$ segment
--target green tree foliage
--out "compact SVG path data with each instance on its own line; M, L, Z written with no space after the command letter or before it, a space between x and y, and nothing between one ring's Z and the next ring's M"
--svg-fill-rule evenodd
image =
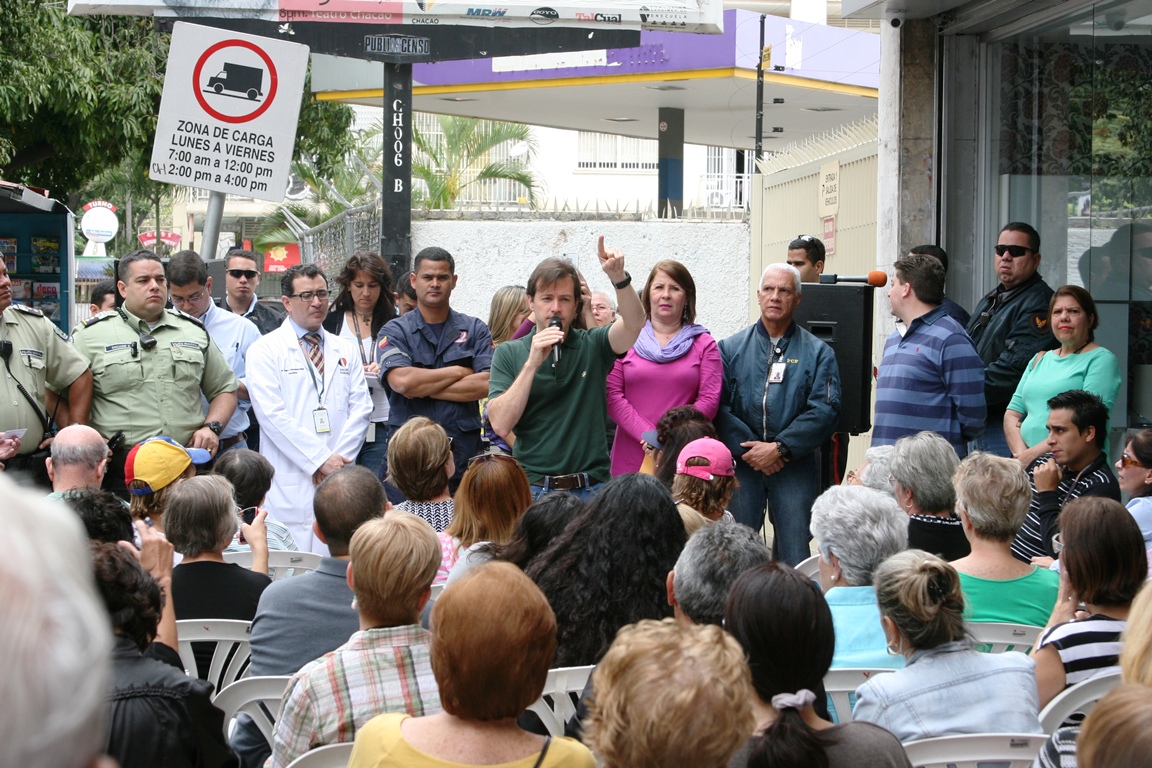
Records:
M440 135L426 135L413 126L412 178L422 180L427 187L425 206L439 209L452 208L464 189L473 184L492 179L508 179L523 186L527 197L532 201L540 184L527 166L537 148L529 125L451 116L438 116ZM492 150L506 142L523 143L527 150L519 157L507 160L491 160Z
M62 0L3 0L0 9L0 178L52 188L53 195L75 202L83 187L102 173L130 163L125 175L138 181L145 177L162 89L170 36L156 32L152 19L139 17L68 17ZM339 162L351 144L347 132L353 115L348 107L317 102L307 96L301 110L296 156L313 157L322 168ZM147 189L134 189L131 194L148 197Z

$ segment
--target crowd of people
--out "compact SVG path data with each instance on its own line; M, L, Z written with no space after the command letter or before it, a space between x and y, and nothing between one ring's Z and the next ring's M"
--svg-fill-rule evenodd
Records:
M14 343L4 387L16 387L0 450L8 475L50 493L48 501L11 486L14 505L0 507L21 555L0 566L0 583L31 597L0 608L2 626L30 626L28 636L0 637L17 667L37 653L72 654L60 671L86 674L68 719L49 695L37 699L44 735L0 730L18 765L87 765L104 753L123 765L286 766L312 748L355 741L350 766L432 765L617 766L909 765L900 743L944 735L990 732L1042 733L1038 712L1068 686L1123 667L1125 686L1081 726L1078 719L1053 735L1039 761L1068 766L1080 751L1122 749L1120 730L1152 696L1132 647L1146 648L1152 520L1152 429L1130 434L1113 472L1106 445L1121 379L1116 357L1093 340L1099 320L1091 294L1076 285L1051 290L1039 275L1039 234L1019 221L1005 226L995 247L998 285L970 315L943 295L948 256L936 246L917 246L896 261L888 294L896 324L878 367L875 427L864 465L828 487L820 453L840 449L841 373L834 350L793 319L807 280L819 280L825 255L818 239L802 235L758 280L759 321L719 342L699 323L695 281L681 262L658 260L638 291L620 249L597 242L599 265L614 294L596 293L568 259L544 258L521 285L496 291L487 322L452 308L456 261L444 248L424 248L397 281L378 254L357 251L332 279L313 263L290 268L280 277L280 310L257 300L260 256L244 250L228 254L225 297L214 303L206 263L190 250L168 260L140 250L119 260L116 290L70 338L33 310L15 305L0 272L0 327ZM234 619L251 623L249 675L289 676L271 741L244 715L228 736L207 675L212 647L194 646L195 669L183 668L177 619ZM551 667L594 667L567 738L552 738L531 711ZM972 639L974 623L1031 624L1040 634L1030 653L987 653ZM822 682L830 669L882 669L857 690L852 722L830 711ZM310 551L322 557L312 572L272 582L268 561L272 550ZM818 579L795 569L813 557ZM14 676L13 697L35 683Z

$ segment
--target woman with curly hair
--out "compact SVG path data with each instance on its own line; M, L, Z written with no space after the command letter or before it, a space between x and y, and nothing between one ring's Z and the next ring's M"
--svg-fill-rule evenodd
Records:
M113 675L109 717L110 726L106 752L124 768L141 768L161 765L182 768L238 765L223 736L224 714L211 703L212 685L185 675L177 651L159 643L153 645L161 615L163 598L159 584L141 565L135 556L117 544L93 543L92 550L96 584L110 615L115 635L113 655Z
M387 420L389 411L387 393L379 381L380 370L375 358L375 341L383 324L397 316L391 274L385 261L376 252L356 251L348 260L336 280L340 290L323 323L325 330L355 342L359 349L373 404L368 435L358 455L356 463L379 473L386 451Z
M558 645L554 667L590 665L599 661L622 626L644 619L662 619L673 615L667 600L666 580L687 540L684 527L669 490L650 475L629 474L609 481L546 551L533 560L526 572L541 588L555 611L558 624Z

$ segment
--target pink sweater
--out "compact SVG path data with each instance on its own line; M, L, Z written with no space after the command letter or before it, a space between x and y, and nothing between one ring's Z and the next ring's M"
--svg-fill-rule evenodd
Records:
M710 419L715 418L718 408L722 383L722 363L717 343L709 333L697 337L687 354L673 362L660 364L639 357L633 349L616 362L607 380L607 403L609 416L618 424L611 454L611 472L613 476L635 472L641 467L643 452L640 446L641 433L652 429L667 410L675 406L694 405Z

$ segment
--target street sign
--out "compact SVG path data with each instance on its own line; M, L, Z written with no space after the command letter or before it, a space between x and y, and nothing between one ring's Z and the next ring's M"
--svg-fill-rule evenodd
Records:
M308 57L307 46L186 23L177 22L173 29L162 100L150 167L150 177L157 181L278 202L283 200L288 181Z

